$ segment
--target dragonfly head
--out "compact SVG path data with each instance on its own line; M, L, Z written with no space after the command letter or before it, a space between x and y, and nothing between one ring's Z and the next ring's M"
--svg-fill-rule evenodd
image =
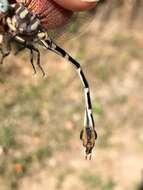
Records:
M9 9L9 5L8 0L0 0L0 14L4 14L7 13L8 9Z
M97 139L97 134L95 130L93 129L95 128L88 127L84 127L84 128L81 132L80 137L81 141L82 139L83 145L85 148L85 155L86 153L85 157L87 160L88 156L90 160L91 158L92 150L93 150L95 143L96 137Z

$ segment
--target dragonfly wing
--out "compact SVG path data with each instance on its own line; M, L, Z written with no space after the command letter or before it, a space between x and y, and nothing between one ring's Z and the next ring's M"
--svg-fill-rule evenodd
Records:
M89 25L94 21L95 17L95 9L91 9L93 10L78 13L74 13L72 17L66 25L61 27L62 28L57 28L50 30L48 30L48 33L51 38L59 42L66 42L74 39L79 37L79 36L83 34L87 31L89 30Z

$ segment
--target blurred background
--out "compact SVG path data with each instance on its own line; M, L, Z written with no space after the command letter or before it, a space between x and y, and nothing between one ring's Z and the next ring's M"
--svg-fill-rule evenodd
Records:
M79 139L79 135L80 131L83 126L83 100L82 87L78 77L72 67L64 60L47 51L42 50L41 62L47 74L47 78L43 79L40 71L34 76L29 60L29 52L26 51L17 56L11 55L0 68L0 190L71 190L75 189L82 190L143 190L143 177L142 173L143 165L143 62L143 37L142 33L143 5L143 0L111 0L109 1L101 1L96 8L94 12L94 19L90 24L84 34L62 45L70 53L80 62L86 74L90 85L93 104L93 109L98 137L91 161L84 160L84 149Z

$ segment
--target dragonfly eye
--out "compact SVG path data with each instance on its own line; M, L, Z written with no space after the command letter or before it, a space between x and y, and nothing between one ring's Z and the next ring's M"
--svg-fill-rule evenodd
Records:
M7 0L1 0L0 3L0 13L6 13L8 10L8 5L9 5Z

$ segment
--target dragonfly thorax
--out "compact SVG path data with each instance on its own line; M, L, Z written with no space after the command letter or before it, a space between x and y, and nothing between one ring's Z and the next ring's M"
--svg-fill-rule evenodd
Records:
M29 11L28 10L23 4L19 4L18 8L16 9L15 13L12 18L10 22L11 22L10 27L11 32L12 32L16 31L14 32L21 34L19 35L24 35L31 36L38 33L39 29L40 23L39 19Z

